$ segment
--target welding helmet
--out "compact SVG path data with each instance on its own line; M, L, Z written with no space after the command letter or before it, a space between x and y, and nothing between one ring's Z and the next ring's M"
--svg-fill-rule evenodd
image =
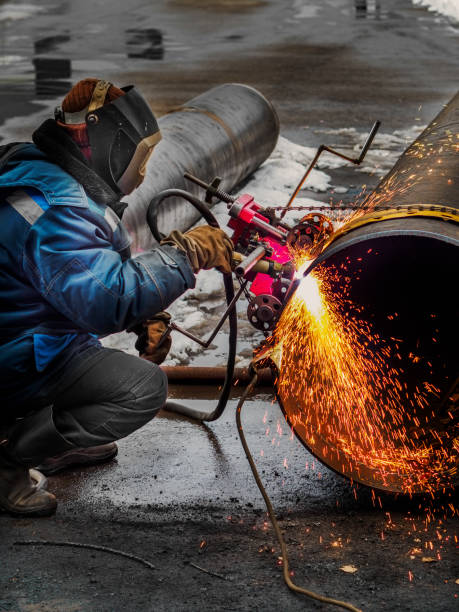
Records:
M55 118L68 125L85 123L91 152L90 165L97 174L117 192L127 195L140 185L144 178L146 170L146 165L154 147L161 139L158 124L148 104L139 92L133 86L121 87L122 94L107 104L106 95L111 86L110 82L99 80L96 85L89 104L83 111L76 113L65 113L57 109Z

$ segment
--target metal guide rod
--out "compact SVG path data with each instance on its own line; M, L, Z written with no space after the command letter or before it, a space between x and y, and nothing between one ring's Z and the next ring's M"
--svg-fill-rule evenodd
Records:
M288 202L281 212L280 218L283 218L301 189L304 183L317 162L321 154L325 151L335 155L352 163L358 165L362 162L378 130L380 126L380 121L376 121L373 126L366 140L358 157L354 158L350 157L331 148L325 145L320 145L313 159L304 174L294 191Z
M185 172L183 176L187 180L199 186L206 191L206 195L205 200L207 203L211 203L214 197L227 203L231 203L235 201L236 197L232 196L221 189L219 187L222 179L219 177L215 177L212 183L208 183L196 177L188 172Z
M172 330L176 331L196 342L204 348L208 348L219 331L232 310L235 306L236 303L246 287L248 281L244 281L233 298L213 331L207 340L203 341L198 337L179 326L173 322L170 323L168 328L161 338L157 346L161 346L165 338L169 335Z

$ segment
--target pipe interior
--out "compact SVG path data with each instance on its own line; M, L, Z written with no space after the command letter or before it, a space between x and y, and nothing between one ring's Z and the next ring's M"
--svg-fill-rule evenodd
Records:
M339 273L326 276L333 276L332 291L347 295L349 301L346 315L363 318L371 323L372 330L393 346L397 342L399 357L394 358L393 366L403 371L402 380L407 386L409 396L426 381L439 389L438 393L428 392L428 405L418 415L421 422L427 423L428 432L445 430L454 426L445 408L451 409L451 402L446 401L447 395L451 396L451 388L459 375L458 328L458 290L457 281L458 247L441 239L422 236L396 235L369 239L344 247L321 263L319 267L326 270L331 268ZM357 309L364 310L357 315ZM425 434L419 439L425 441ZM377 344L372 349L379 350Z

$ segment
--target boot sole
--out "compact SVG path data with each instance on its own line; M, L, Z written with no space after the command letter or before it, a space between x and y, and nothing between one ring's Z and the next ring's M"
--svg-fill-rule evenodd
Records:
M69 457L57 466L48 468L44 465L36 467L40 472L46 476L50 476L72 468L83 467L89 467L93 465L99 465L105 463L107 463L116 457L118 453L118 448L116 447L115 449L103 455L96 457L88 457L83 454L79 455L76 452L73 456Z
M53 504L45 508L40 509L20 510L16 508L5 502L5 500L0 500L0 512L7 513L12 516L18 518L25 517L23 518L32 517L45 517L53 515L56 511L57 507L57 501Z

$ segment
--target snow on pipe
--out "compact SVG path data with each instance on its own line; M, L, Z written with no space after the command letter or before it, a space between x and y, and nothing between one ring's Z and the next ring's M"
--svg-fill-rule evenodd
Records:
M408 148L363 205L371 208L369 213L349 222L316 260L310 270L316 267L329 278L332 295L345 296L346 304L352 304L350 316L358 312L371 325L372 336L369 340L374 352L381 349L380 343L373 341L376 336L388 339L392 347L391 364L401 373L400 386L405 398L403 405L406 433L421 454L424 444L449 449L452 462L457 454L457 407L459 380L457 271L459 266L459 94L457 94L416 140ZM444 479L438 475L424 481L416 480L418 467L382 471L370 464L367 457L351 457L337 447L321 422L322 434L311 437L307 445L326 464L359 482L378 488L394 491L416 491L439 487L446 481L459 483L459 475L453 465L451 480ZM281 389L278 396L287 418L294 424L298 414L298 400ZM427 399L424 405L415 407L412 400L421 390ZM381 449L390 447L392 432L388 430L388 439L381 441Z
M221 188L228 192L233 189L267 159L275 147L279 133L279 121L273 106L261 93L249 86L231 83L218 86L198 96L159 119L162 138L150 159L145 180L141 187L125 200L130 204L122 219L133 237L133 251L145 250L155 243L146 222L146 212L151 199L162 190L170 188L185 189L203 198L202 189L182 178L186 171L208 182L216 176L222 177ZM198 220L197 212L180 198L171 198L159 213L159 227L164 234L174 229L185 230Z

